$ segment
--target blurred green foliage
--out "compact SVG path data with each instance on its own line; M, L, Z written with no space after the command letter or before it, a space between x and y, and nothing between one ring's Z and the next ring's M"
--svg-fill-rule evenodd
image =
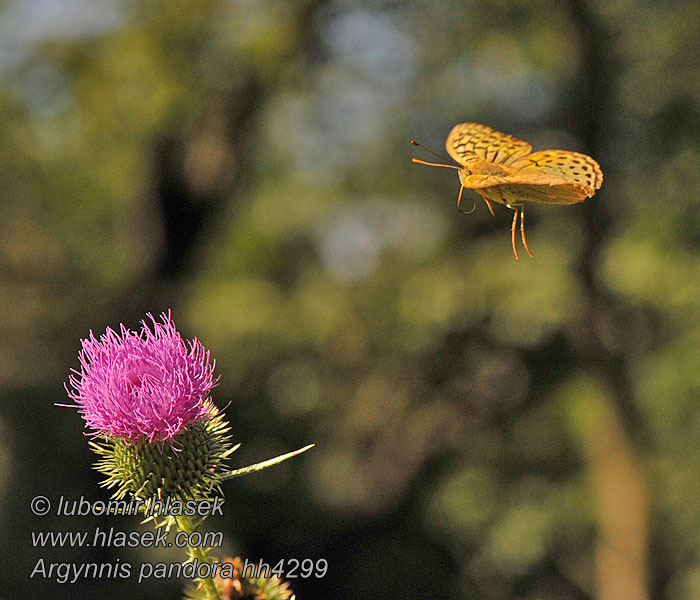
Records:
M51 405L66 400L61 384L75 366L79 338L171 308L180 330L211 348L222 380L214 395L232 422L240 466L315 441L315 450L268 472L228 484L225 529L233 552L256 559L326 558L331 566L325 579L290 582L300 598L450 598L517 599L655 598L691 600L700 596L700 265L700 5L690 0L650 3L639 0L535 2L255 0L94 3L8 0L0 11L0 222L0 359L3 496L19 497L0 512L0 531L27 542L29 529L49 525L29 518L24 501L41 492L100 495L78 414ZM495 220L480 202L469 217L454 210L459 185L455 173L411 164L413 138L441 153L448 130L460 121L478 121L531 142L536 150L559 147L589 153L600 162L606 179L595 197L576 207L528 206L528 239L535 258L511 256L509 212L497 206ZM31 582L51 597L92 597L95 591L144 597L178 597L178 581L142 587L115 581L55 590L46 582ZM8 552L7 597L23 597L37 552L27 545L26 559Z

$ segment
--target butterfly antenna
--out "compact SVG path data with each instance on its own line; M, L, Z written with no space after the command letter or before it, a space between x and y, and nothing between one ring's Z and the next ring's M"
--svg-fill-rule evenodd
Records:
M419 159L413 158L412 157L412 162L429 166L443 167L457 169L457 170L461 169L461 167L453 166L454 165L449 165L434 163L427 162Z
M411 139L411 144L416 146L431 154L449 162L455 162L451 159L446 157L435 152L412 140ZM428 164L431 166L451 166L449 165L435 165L431 163L425 163L413 158L414 162L418 162L422 164ZM458 167L452 167L455 168L463 168L460 166Z

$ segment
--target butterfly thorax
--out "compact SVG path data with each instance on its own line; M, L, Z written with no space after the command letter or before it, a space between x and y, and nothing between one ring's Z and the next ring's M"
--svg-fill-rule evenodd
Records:
M512 169L504 165L497 164L487 161L479 161L467 167L471 171L470 175L480 175L502 177L508 176L513 173Z
M513 174L513 170L508 166L496 164L488 161L480 161L466 165L465 168L458 171L459 178L462 185L467 188L476 189L498 185L507 181L507 178Z

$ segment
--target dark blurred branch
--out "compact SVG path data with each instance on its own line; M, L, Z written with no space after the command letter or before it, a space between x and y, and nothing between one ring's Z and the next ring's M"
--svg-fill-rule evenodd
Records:
M605 286L600 284L597 274L601 250L610 236L612 221L606 203L615 199L608 194L605 179L601 190L592 198L583 203L585 238L584 248L577 268L587 297L588 310L578 324L575 352L578 356L580 364L598 374L614 392L621 411L621 417L632 433L638 428L639 420L628 374L628 367L625 352L613 353L601 338L600 333L604 323L613 323L626 312L626 307ZM578 31L581 47L582 68L580 78L572 87L576 100L572 101L573 125L579 138L584 141L586 151L601 162L604 176L606 172L605 159L601 152L605 128L611 124L605 118L613 112L611 107L617 70L610 43L614 35L592 11L592 5L582 0L569 0L570 13ZM624 330L627 323L620 323Z
M237 74L238 81L225 96L213 97L207 114L203 114L196 126L202 132L214 132L212 145L202 141L195 132L180 130L169 131L155 142L153 151L154 171L151 194L162 230L162 245L154 265L133 284L132 290L117 299L117 317L167 309L175 303L179 280L194 276L202 263L209 245L235 213L232 206L248 181L252 166L252 158L244 156L247 149L252 147L248 125L263 108L267 97L276 89L277 81L268 74L264 79L248 64L248 70ZM297 46L292 52L313 61L314 49L319 46L314 25L315 11L327 0L310 0L301 4L296 14ZM209 148L217 158L219 165L213 168L205 155L197 153L202 145ZM286 57L280 57L281 64L277 71L280 79L287 77Z
M237 166L244 163L239 158L245 142L239 132L262 104L263 90L252 73L237 86L231 97L222 99L222 106L209 113L200 127L205 135L207 130L212 131L212 142L208 144L211 156L191 156L208 148L205 144L200 144L197 135L188 135L178 132L164 136L156 146L155 196L161 213L164 232L163 250L156 274L158 280L176 280L193 270L206 246L205 241L216 231L232 194L240 184L242 172ZM212 173L201 173L212 168L211 161L216 161Z
M581 0L569 0L570 13L578 31L582 63L580 71L580 77L573 87L575 98L572 103L574 115L572 126L577 128L576 134L584 143L586 149L596 157L600 156L601 142L607 122L605 117L611 113L611 100L614 95L613 84L616 74L610 43L613 33L607 30L605 26L591 10L591 4ZM595 272L597 267L599 251L611 225L611 220L604 201L606 196L604 184L602 192L584 204L587 241L580 265L580 272L590 296L598 296L603 292L596 287ZM602 165L605 176L605 161Z
M596 274L599 266L600 252L609 238L613 224L606 202L615 200L607 191L605 179L601 190L592 198L583 203L585 242L578 266L578 271L587 297L588 311L578 323L577 353L581 364L599 374L614 391L624 421L632 432L638 428L639 420L632 394L625 353L614 354L601 339L600 332L605 323L613 322L626 312L625 307L606 287L600 284ZM605 116L612 114L612 99L614 95L614 83L618 71L611 46L614 34L592 11L592 5L584 0L569 0L570 13L578 31L582 64L579 81L572 86L572 94L576 98L571 104L574 116L572 125L577 128L577 136L584 141L586 151L601 161L604 177L606 173L605 157L601 153L605 127L610 125ZM620 323L623 330L627 323Z
M638 422L625 353L614 353L601 339L602 324L614 321L617 315L624 314L624 307L597 279L600 251L609 234L611 219L605 203L609 198L604 182L601 192L584 205L586 241L578 269L586 294L588 311L578 323L573 342L579 363L612 390L615 404L601 409L609 414L594 427L584 431L587 462L595 497L598 523L598 542L595 549L596 579L598 599L605 600L624 598L631 600L645 600L649 597L647 567L648 507L646 483L637 459L632 440ZM605 173L605 157L601 155L603 133L610 124L606 117L610 114L617 71L611 47L614 34L594 12L594 6L584 0L569 0L568 7L580 41L582 66L580 79L575 86L577 100L573 104L579 137L585 142L586 150L601 161Z
M251 119L264 105L267 95L275 89L277 81L266 80L264 86L254 70L242 75L241 80L223 101L223 114L214 127L224 129L222 165L232 167L214 174L219 178L203 189L193 183L193 173L186 168L189 140L180 132L165 137L156 148L157 165L155 194L162 212L164 231L164 247L160 263L157 267L157 278L161 280L176 280L186 273L191 275L200 255L207 247L202 242L211 236L212 230L216 231L223 216L231 216L226 206L241 188L245 167L251 167L252 161L241 158L245 147L251 147L240 133ZM308 60L319 46L314 27L315 12L324 0L308 0L298 9L296 28L299 46L295 51ZM285 78L287 57L279 57L282 64L277 72L281 78Z

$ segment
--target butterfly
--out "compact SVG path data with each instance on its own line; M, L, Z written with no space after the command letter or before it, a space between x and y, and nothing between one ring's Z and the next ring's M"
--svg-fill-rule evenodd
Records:
M523 203L527 201L531 202L568 205L581 202L590 197L602 186L603 174L597 162L585 154L563 150L546 150L532 153L532 146L526 142L477 123L462 123L455 126L448 135L446 142L447 152L459 166L430 163L414 158L413 162L423 164L457 169L461 186L458 199L458 209L464 188L476 190L485 201L492 215L495 215L491 202L498 202L513 210L514 214L511 230L512 244L515 259L519 258L515 242L517 225L519 216L522 241L527 253L532 257L525 237ZM445 158L412 141L412 143L441 158Z

